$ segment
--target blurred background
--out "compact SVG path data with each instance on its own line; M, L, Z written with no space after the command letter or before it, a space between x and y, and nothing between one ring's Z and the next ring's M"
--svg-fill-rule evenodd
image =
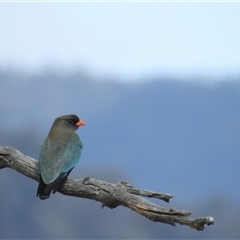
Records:
M162 206L193 211L192 217L213 216L216 224L200 232L178 225L174 227L165 224L155 223L123 207L111 210L106 208L102 209L99 202L55 194L46 201L41 201L36 197L37 183L10 169L1 169L0 174L0 238L128 238L149 239L180 238L197 239L216 238L240 238L240 226L239 222L240 210L239 170L240 117L240 3L85 3L0 3L0 146L11 146L32 157L37 159L41 145L47 134L54 119L61 115L75 113L86 122L86 126L78 130L84 146L81 160L70 175L71 178L82 178L87 176L111 182L126 180L137 188L169 193L175 196L169 204L152 200Z

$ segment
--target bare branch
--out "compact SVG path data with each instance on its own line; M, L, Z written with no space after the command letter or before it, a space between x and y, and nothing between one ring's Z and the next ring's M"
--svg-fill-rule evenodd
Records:
M102 203L102 207L114 208L118 206L125 206L144 216L152 221L166 223L174 226L176 222L182 225L187 225L191 228L198 230L203 230L206 225L212 225L214 221L213 217L203 217L195 219L189 218L191 212L184 210L177 210L173 208L165 208L148 201L142 197L156 198L168 202L172 197L170 194L153 192L154 191L142 190L138 189L132 186L126 181L114 183L110 183L103 181L86 177L88 178L74 180L68 179L59 191L61 194L95 200ZM30 157L24 155L17 150L11 147L0 147L0 169L7 167L11 168L28 177L37 181L39 181L39 176L37 171L38 165L38 161Z

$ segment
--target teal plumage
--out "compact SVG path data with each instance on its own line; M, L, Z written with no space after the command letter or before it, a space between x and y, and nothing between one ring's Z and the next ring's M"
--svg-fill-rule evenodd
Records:
M39 170L40 180L37 192L37 196L38 196L42 199L46 199L50 196L51 192L55 193L59 189L60 189L66 180L68 176L79 160L81 155L82 149L82 143L79 137L75 132L80 126L84 126L86 124L81 120L79 120L78 116L72 114L70 115L66 115L56 118L51 128L47 137L42 145L39 157Z

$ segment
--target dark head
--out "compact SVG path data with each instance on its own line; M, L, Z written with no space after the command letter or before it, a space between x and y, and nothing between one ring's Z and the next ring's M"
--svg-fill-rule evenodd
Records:
M56 128L69 132L73 132L77 130L80 126L84 126L85 124L85 122L81 120L80 120L78 116L74 114L69 114L71 115L66 115L56 118L52 126L51 130L55 129Z

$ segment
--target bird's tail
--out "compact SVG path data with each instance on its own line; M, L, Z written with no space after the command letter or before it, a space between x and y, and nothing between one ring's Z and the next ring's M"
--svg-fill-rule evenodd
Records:
M40 180L37 191L37 198L39 195L40 199L45 199L49 198L52 189L50 189L49 190L48 185L45 184L42 179L41 174L40 176Z
M72 170L73 168L68 171L64 173L61 173L57 179L53 182L49 184L48 185L44 183L42 178L40 174L40 180L37 191L37 197L39 196L41 200L48 199L52 191L54 193L60 189L66 180L68 176Z

